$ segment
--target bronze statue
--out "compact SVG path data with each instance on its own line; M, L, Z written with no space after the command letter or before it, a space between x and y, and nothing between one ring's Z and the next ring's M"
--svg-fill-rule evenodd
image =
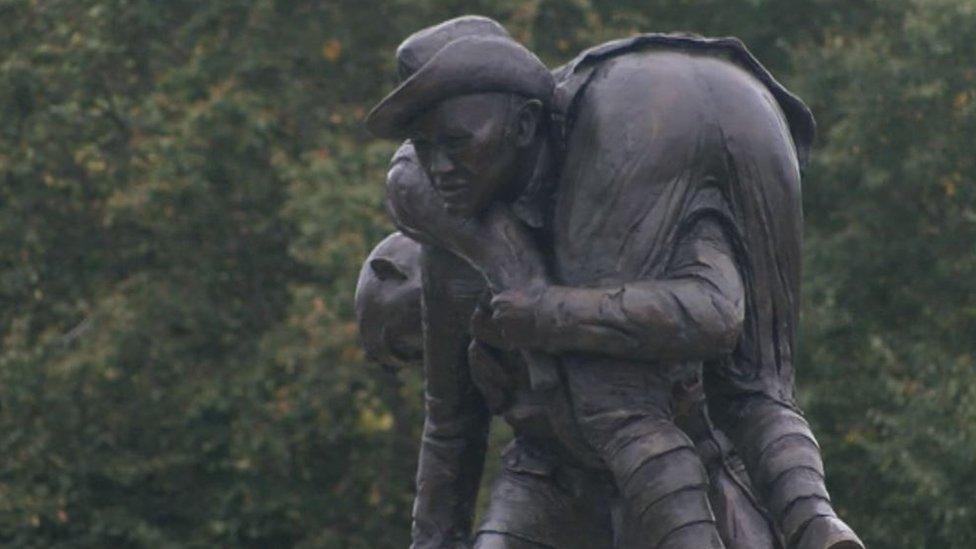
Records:
M397 52L402 83L367 117L367 126L377 136L410 139L395 154L388 180L389 207L399 229L422 244L426 416L414 517L414 547L462 547L468 538L490 414L502 415L517 434L474 547L785 547L807 549L862 547L854 532L835 515L825 488L819 449L794 400L793 374L800 257L800 169L807 158L815 126L807 108L773 79L737 40L649 34L596 46L553 73L491 20L469 16L426 29L406 39ZM729 474L736 496L722 501L707 470L710 442L727 465L731 451L730 437L749 474ZM755 513L755 539L737 539L727 520L739 511ZM763 534L765 508L776 527ZM687 397L702 386L708 403Z
M501 478L496 480L492 508L495 515L502 511L519 517L513 528L511 519L498 518L482 523L483 538L505 532L522 538L546 540L548 546L579 547L585 542L590 547L609 547L613 546L612 511L617 504L611 479L597 475L590 486L566 492L560 487L586 473L561 463L550 454L528 454L527 441L517 440L506 450ZM370 359L393 371L408 367L419 367L420 347L413 344L421 332L420 297L420 245L397 231L381 241L369 255L361 270L356 292L356 307L363 344ZM679 389L676 395L678 421L694 442L708 473L710 499L722 537L728 548L751 549L776 546L777 532L753 498L743 467L727 438L708 424L701 383ZM484 378L475 381L489 402L504 402L506 395L493 380L500 378L488 366L500 366L495 360L474 370ZM526 495L537 501L534 515L523 514ZM574 538L565 526L567 522L579 526L583 537ZM513 493L511 486L527 486L531 489ZM540 513L549 511L547 520L539 520ZM517 501L509 502L513 495L520 496ZM572 540L556 545L558 539ZM571 516L566 509L577 509Z
M389 369L396 370L419 363L422 359L423 346L421 338L420 304L421 278L419 261L420 244L398 232L388 236L372 250L361 269L355 295L355 306L360 336L367 358Z

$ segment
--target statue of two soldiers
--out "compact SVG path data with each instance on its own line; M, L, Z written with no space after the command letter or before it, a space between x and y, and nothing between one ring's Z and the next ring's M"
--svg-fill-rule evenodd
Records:
M388 363L407 363L423 356L426 409L413 520L414 548L468 547L491 416L503 416L515 433L472 545L477 548L863 548L857 536L835 513L826 490L820 450L793 396L801 253L800 173L808 158L815 127L811 112L760 65L738 40L652 33L598 45L552 72L493 20L468 15L419 31L403 42L396 53L401 84L375 107L365 122L375 136L405 140L392 161L387 183L389 211L401 233L385 240L367 261L356 293L366 348Z

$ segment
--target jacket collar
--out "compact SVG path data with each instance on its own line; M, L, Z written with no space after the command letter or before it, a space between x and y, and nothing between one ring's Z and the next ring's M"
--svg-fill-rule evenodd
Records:
M536 229L542 228L545 223L548 202L551 197L555 182L554 163L549 139L544 139L535 163L532 174L528 182L521 193L512 204L514 214L529 226Z

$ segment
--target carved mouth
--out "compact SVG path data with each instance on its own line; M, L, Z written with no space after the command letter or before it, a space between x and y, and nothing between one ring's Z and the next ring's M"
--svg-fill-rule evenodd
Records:
M464 198L467 194L467 188L464 186L443 186L438 189L438 193L445 202L455 202Z
M390 357L404 365L420 361L423 357L422 344L418 341L415 346L410 340L416 338L399 338L394 336L384 327L382 339L385 347L388 351Z

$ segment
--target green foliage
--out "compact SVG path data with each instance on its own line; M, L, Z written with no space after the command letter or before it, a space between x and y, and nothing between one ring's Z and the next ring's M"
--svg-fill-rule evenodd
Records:
M837 497L880 547L966 547L976 542L976 511L972 496L976 487L976 424L974 356L976 276L974 162L970 147L976 133L976 84L974 30L976 3L935 1L903 3L905 9L869 34L835 34L819 49L805 48L796 55L801 63L823 67L821 74L798 74L799 89L826 113L821 150L807 183L808 250L805 382L812 416L828 439L827 456Z
M976 138L976 4L970 0L473 0L223 0L219 2L128 0L0 0L0 456L0 544L24 547L403 547L408 537L414 446L422 420L419 375L413 371L397 386L362 360L350 307L356 273L367 250L391 229L382 209L382 179L393 144L371 140L360 127L361 116L394 82L392 53L401 38L425 25L469 11L494 16L553 66L600 40L648 30L684 30L741 37L767 66L812 105L822 135L805 183L807 252L800 394L824 446L835 503L872 547L972 547L976 541L976 356L976 186L972 144Z

